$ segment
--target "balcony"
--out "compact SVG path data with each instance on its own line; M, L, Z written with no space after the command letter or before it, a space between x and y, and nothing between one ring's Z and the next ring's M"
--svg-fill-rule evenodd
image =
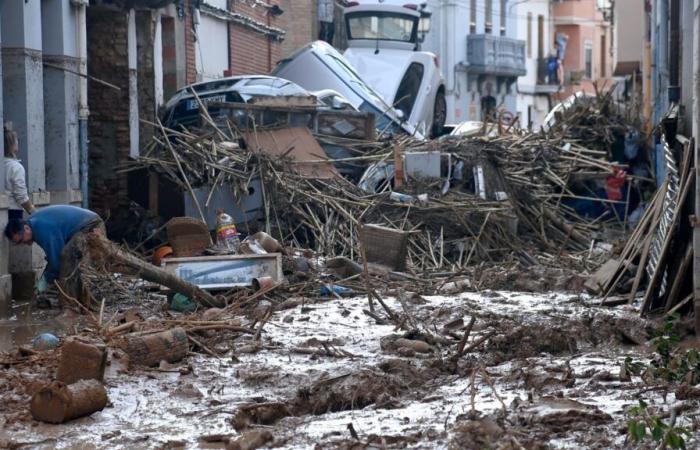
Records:
M467 53L468 71L474 73L478 74L513 77L522 76L526 74L525 58L525 41L518 40L494 35L479 34L479 35L467 35Z
M556 93L559 89L559 83L557 71L550 73L548 65L548 58L539 58L537 61L537 78L536 82L535 93Z

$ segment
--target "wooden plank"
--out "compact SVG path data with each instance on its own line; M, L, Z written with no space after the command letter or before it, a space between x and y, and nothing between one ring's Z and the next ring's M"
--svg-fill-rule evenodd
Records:
M669 232L664 241L662 247L659 257L659 263L649 283L640 311L641 315L644 315L650 307L651 300L654 294L656 285L665 269L665 261L666 255L669 249L674 236L673 230L675 229L679 219L681 211L691 187L694 183L686 181L683 187L669 227ZM687 181L693 174L692 172L686 178ZM693 168L695 175L697 178L697 171Z
M619 267L619 261L616 259L610 259L605 263L585 281L584 286L586 289L592 293L597 294L601 293L606 282L615 276Z
M294 164L294 169L304 176L317 179L332 179L340 176L332 162L318 142L307 128L296 127L278 129L250 131L244 133L245 140L250 150L255 153L263 153L267 155L290 158Z
M643 276L648 258L652 240L653 240L654 232L658 226L663 206L663 202L661 199L666 195L667 181L665 181L659 191L662 194L657 198L656 196L652 205L655 209L651 227L650 228L644 241L643 248L638 267L628 301L631 304L634 300Z
M680 264L671 288L665 302L664 312L668 312L676 303L676 299L686 277L687 270L693 257L693 245L688 245L681 264Z

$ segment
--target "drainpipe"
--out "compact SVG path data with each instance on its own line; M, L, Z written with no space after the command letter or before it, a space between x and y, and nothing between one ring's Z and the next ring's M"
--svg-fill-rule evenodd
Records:
M76 11L77 19L77 43L78 50L80 79L79 84L79 139L80 161L80 186L82 197L82 207L87 209L89 200L88 181L88 169L89 165L88 144L88 122L89 112L88 101L87 68L87 47L86 24L86 8L90 0L72 0L73 4L77 7Z

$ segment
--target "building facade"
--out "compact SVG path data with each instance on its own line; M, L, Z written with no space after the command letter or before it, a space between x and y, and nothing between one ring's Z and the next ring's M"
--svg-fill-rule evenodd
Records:
M613 43L612 52L613 63L612 74L618 85L617 92L620 98L635 103L635 107L642 111L642 94L644 90L645 81L642 75L644 66L649 57L646 27L645 0L635 0L626 2L614 2L612 6L612 39Z
M554 20L555 34L554 39L560 47L559 51L563 53L562 61L563 65L563 80L564 88L556 96L561 100L578 91L582 91L593 94L598 89L610 89L612 85L612 45L610 19L610 2L606 0L559 0L552 3L552 13Z
M447 123L457 123L468 120L481 120L491 112L498 110L517 114L516 79L526 74L525 55L525 41L517 39L517 10L509 7L513 0L471 0L459 2L447 2L432 0L427 3L432 11L431 29L421 48L436 54L446 81Z
M516 15L517 31L517 38L525 42L526 74L518 79L517 88L517 110L522 127L537 130L542 124L544 118L553 105L551 95L557 93L560 87L560 81L557 77L558 69L558 62L553 44L554 40L553 26L551 12L551 5L550 1L536 2L527 1L508 6L509 12L514 10ZM555 64L550 67L550 61Z
M86 131L87 107L84 78L75 75L84 73L86 60L85 35L80 33L84 20L87 1L47 0L10 1L2 0L0 4L0 31L2 94L0 98L0 121L11 123L19 138L19 156L26 170L27 186L33 203L39 208L54 203L81 203L81 181L79 168L82 163L87 141ZM43 252L36 246L30 247L10 246L4 238L0 246L0 302L9 298L14 290L14 297L22 297L33 292L34 272L43 265ZM7 221L7 195L3 192L0 196L0 227L4 228ZM4 187L4 171L0 180Z
M159 110L171 95L187 84L237 74L267 74L281 57L285 33L281 27L284 11L277 0L17 0L0 0L0 74L2 81L0 100L0 120L11 123L19 136L19 155L27 173L27 182L33 202L37 207L61 203L84 204L97 212L106 220L110 234L120 237L134 220L130 215L135 204L155 215L162 206L151 200L159 181L142 172L125 173L119 170L131 159L140 155L150 145ZM4 238L0 244L0 300L10 298L12 286L24 285L32 291L35 273L43 263L43 253L35 245L31 250L11 247ZM7 223L8 196L4 192L0 196L0 228ZM4 184L4 173L0 172L0 183Z

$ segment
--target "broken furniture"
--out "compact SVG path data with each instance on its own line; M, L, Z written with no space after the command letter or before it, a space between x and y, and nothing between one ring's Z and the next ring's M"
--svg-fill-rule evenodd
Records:
M408 250L408 242L409 232L371 224L367 224L362 227L360 231L360 238L365 257L368 263L376 263L387 267L395 271L403 271L406 267L406 261Z
M179 258L168 258L163 261L163 267L166 272L199 287L200 289L213 290L227 289L238 287L253 286L253 280L265 277L271 277L275 284L283 281L281 254L275 253L273 254L251 255L226 255Z
M180 257L194 256L200 254L212 245L212 242L207 225L200 220L189 217L177 217L170 220L166 225L168 240L173 250L175 256Z

